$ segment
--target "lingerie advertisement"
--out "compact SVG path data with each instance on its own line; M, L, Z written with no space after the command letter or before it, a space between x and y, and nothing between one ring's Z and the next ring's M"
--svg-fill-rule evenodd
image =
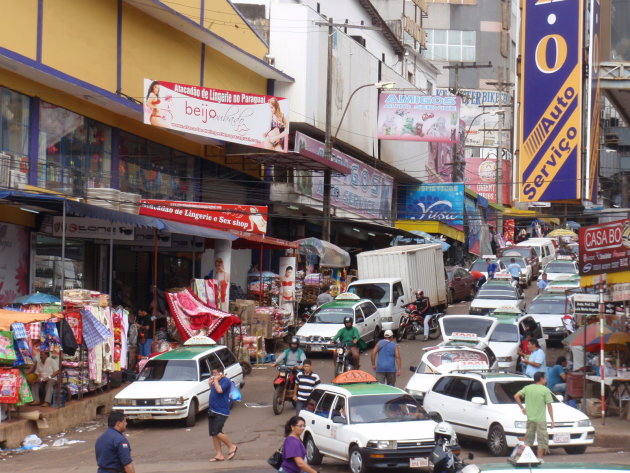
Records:
M281 308L289 312L292 318L294 313L295 289L295 281L296 257L281 257L279 260L279 272L281 281L280 302Z

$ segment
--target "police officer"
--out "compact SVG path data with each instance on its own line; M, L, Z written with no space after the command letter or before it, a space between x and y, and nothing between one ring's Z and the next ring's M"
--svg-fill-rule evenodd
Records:
M95 446L96 459L98 467L98 473L135 473L135 469L131 455L131 449L128 440L123 434L126 430L127 422L124 413L117 411L112 411L108 417L108 429L97 440Z

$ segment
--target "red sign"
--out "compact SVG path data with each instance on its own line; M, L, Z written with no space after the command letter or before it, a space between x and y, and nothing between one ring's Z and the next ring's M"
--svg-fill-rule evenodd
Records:
M140 215L150 216L205 227L244 231L263 235L266 233L268 208L264 206L234 205L213 203L155 200L142 200L139 211Z
M605 224L583 227L579 231L579 246L580 250L579 263L579 270L581 275L588 275L610 273L630 270L630 218Z
M464 184L473 191L492 202L497 202L496 169L496 159L486 159L479 157L470 157L465 159L465 169ZM502 173L504 182L509 181L508 177L511 176L511 168L510 161L504 159L502 162ZM511 201L511 185L504 183L502 187L502 203L506 203Z

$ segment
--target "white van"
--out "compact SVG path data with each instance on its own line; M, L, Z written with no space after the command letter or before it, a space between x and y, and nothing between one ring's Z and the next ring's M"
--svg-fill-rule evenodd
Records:
M531 238L520 242L515 246L526 246L533 247L536 251L539 257L540 264L540 268L542 268L549 262L556 258L556 251L552 239L548 238Z

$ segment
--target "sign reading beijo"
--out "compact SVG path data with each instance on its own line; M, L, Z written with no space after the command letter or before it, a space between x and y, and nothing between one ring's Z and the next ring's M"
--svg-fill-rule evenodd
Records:
M387 93L380 93L379 98L378 123L378 139L390 140L417 141L454 143L458 141L460 97L452 96L432 96L413 94Z
M144 105L144 123L211 138L272 150L286 152L288 147L289 120L288 122L289 102L284 98L208 88L176 83L144 79L145 100Z
M460 230L463 230L464 197L464 184L460 183L445 183L441 184L421 184L418 189L407 193L406 200L403 206L399 207L399 218L410 220L429 220L440 221Z
M605 224L583 227L579 231L579 270L581 275L588 275L626 271L630 271L630 218Z
M142 200L139 211L140 215L144 215L171 220L183 223L214 228L222 228L230 230L237 230L260 234L266 234L268 208L264 206L234 205L211 203L157 200Z
M523 39L522 46L523 70L521 84L521 102L519 175L520 201L528 202L582 198L582 174L580 153L582 126L582 30L583 0L552 1L546 0L525 0L523 12Z

